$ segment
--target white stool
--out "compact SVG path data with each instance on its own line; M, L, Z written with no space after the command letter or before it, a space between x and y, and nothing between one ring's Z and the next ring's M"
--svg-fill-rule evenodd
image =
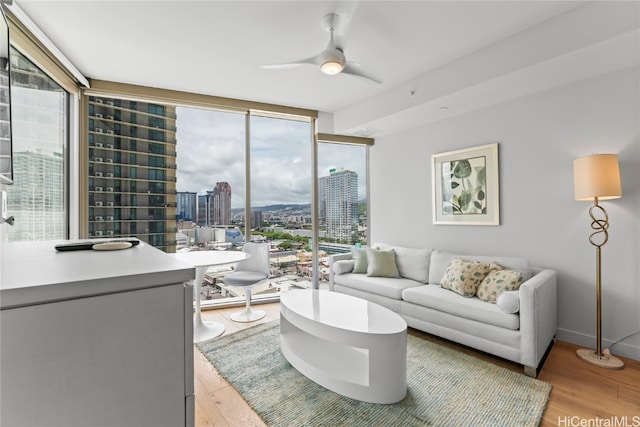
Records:
M270 267L269 258L269 246L265 243L257 243L249 242L244 245L243 251L251 254L250 258L239 263L234 272L228 274L223 278L223 282L227 285L232 286L245 287L246 305L245 309L231 314L230 319L237 322L250 322L262 319L265 315L264 310L253 310L251 307L251 289L255 286L265 281L269 278L269 271Z

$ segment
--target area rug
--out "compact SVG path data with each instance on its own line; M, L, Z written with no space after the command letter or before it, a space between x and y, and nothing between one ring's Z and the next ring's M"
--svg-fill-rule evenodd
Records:
M367 403L345 397L319 386L301 374L287 362L280 352L279 339L279 321L272 321L237 332L198 346L223 377L239 392L266 424L276 427L309 426L477 426L536 426L540 423L551 389L551 385L411 335L408 336L408 394L400 403L388 405Z

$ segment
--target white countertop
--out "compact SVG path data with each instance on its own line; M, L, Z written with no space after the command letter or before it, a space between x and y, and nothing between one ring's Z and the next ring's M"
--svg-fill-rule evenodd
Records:
M180 283L195 279L195 270L192 265L183 262L143 242L128 249L112 251L97 251L91 250L62 252L56 251L54 246L58 243L66 243L70 241L43 241L39 242L3 242L0 254L0 305L1 309L90 296Z

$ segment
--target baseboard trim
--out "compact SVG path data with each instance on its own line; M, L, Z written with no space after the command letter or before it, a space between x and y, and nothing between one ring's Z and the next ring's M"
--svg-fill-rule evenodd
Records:
M574 331L558 328L556 334L556 338L559 340L568 342L588 348L595 348L596 336L585 334ZM640 361L640 345L635 345L623 342L618 342L611 350L613 354L624 357ZM616 342L602 338L602 348L608 348L610 347Z

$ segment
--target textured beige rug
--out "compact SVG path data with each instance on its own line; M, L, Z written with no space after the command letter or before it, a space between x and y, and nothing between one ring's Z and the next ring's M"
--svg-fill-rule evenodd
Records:
M397 404L387 405L367 403L347 398L319 386L292 368L281 354L279 344L279 321L273 321L237 332L198 346L225 379L237 390L268 425L285 427L300 426L478 426L536 426L540 423L551 389L551 385L419 338L408 336L408 392L406 398Z

